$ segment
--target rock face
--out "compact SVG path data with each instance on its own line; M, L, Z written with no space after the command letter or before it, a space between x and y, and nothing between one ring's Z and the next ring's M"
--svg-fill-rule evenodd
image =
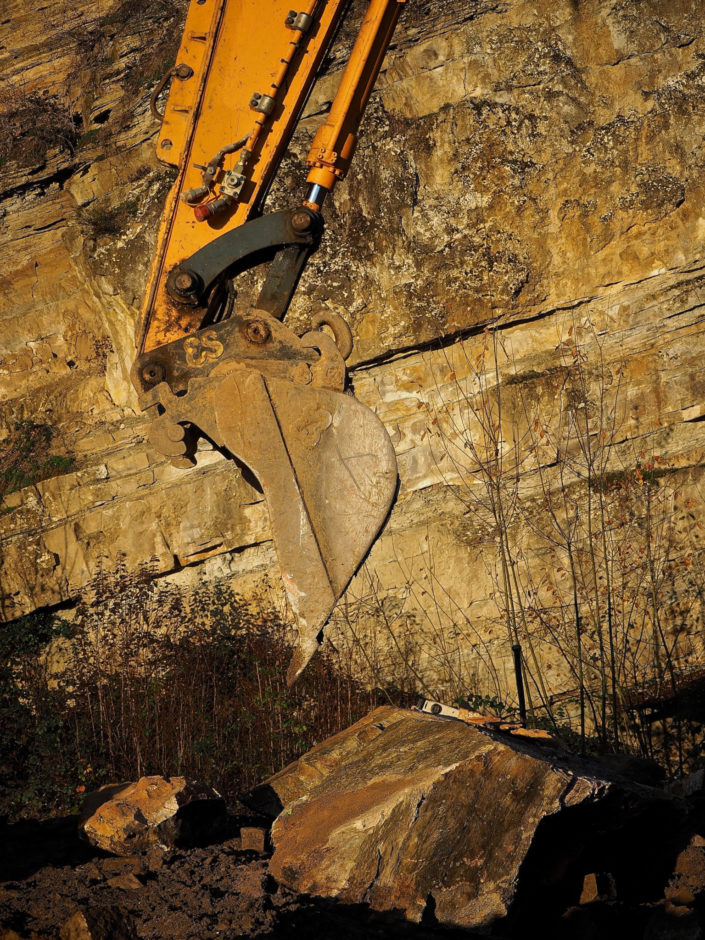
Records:
M253 791L246 801L257 809L281 810L272 827L274 850L269 869L277 880L296 891L352 904L366 902L374 909L401 912L409 919L477 929L505 923L527 905L545 905L548 894L574 893L573 903L578 903L592 840L602 835L602 861L620 883L624 861L615 860L621 831L638 819L649 820L656 845L662 833L665 819L676 820L675 801L660 798L657 791L638 791L556 762L535 745L487 734L460 722L384 707L318 747ZM635 841L630 847L637 870L639 850Z
M386 528L328 633L359 667L391 681L417 681L450 695L469 687L507 699L511 694L511 640L531 641L535 685L546 702L575 689L576 643L582 643L589 685L603 650L600 599L606 581L617 586L613 560L624 557L624 582L610 604L617 646L614 662L630 664L616 685L630 687L650 669L638 637L661 634L684 664L702 655L703 465L705 442L703 360L705 33L700 0L478 0L408 1L364 123L352 171L327 204L327 235L301 282L287 322L303 330L320 310L344 314L354 330L352 382L357 397L376 411L391 433L400 467L399 498ZM186 4L142 3L51 0L38 12L9 0L1 29L0 60L11 93L0 101L0 117L23 128L19 142L5 158L0 206L6 237L0 339L0 436L6 464L27 420L51 430L51 448L34 461L43 472L4 497L0 514L0 614L7 621L41 606L74 601L104 558L122 554L131 569L154 559L155 574L188 569L190 580L228 578L241 593L254 594L266 574L279 581L262 496L224 456L205 445L193 471L174 471L149 445L128 379L137 314L169 174L154 159L148 95L171 61ZM364 5L354 3L271 195L270 208L288 205L302 193L302 158L333 94ZM573 570L565 544L556 545L555 526L565 508L551 501L567 491L584 505L594 493L611 494L601 512L600 558ZM506 485L505 545L498 542L498 519L489 510L496 479ZM572 601L576 579L585 636L576 638ZM599 543L577 528L570 533L578 554ZM516 588L510 598L502 562L509 552ZM504 477L486 460L487 454L501 455ZM662 597L655 614L647 597ZM511 610L526 614L508 626Z
M226 810L223 798L213 789L182 777L147 776L132 784L108 785L89 795L84 802L79 825L81 833L91 844L117 855L127 856L147 850L152 844L163 847L206 840L224 826Z

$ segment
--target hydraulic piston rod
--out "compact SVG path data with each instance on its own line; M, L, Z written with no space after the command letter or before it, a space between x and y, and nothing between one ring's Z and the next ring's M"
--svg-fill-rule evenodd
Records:
M405 0L371 0L327 119L317 132L307 158L308 174L307 181L311 186L305 205L317 210L322 203L325 192L332 190L336 182L345 177L357 143L357 132L368 100L378 75Z

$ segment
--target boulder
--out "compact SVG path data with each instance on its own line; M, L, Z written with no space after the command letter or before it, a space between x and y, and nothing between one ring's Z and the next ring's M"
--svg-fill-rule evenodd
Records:
M705 838L698 834L694 834L688 846L678 855L673 873L665 892L666 899L675 905L688 906L692 905L705 894Z
M130 914L124 909L114 906L95 906L82 910L77 910L62 927L59 933L60 940L137 940L137 934L134 921Z
M99 848L120 856L130 856L147 850L152 846L165 846L203 844L225 828L226 820L226 805L222 797L212 788L184 777L146 776L133 783L107 785L88 795L84 802L79 819L79 832L88 841Z
M269 870L280 883L296 891L353 904L365 902L374 909L400 912L407 919L481 930L532 922L532 911L541 923L551 905L558 913L579 902L586 875L596 870L596 861L626 893L635 882L644 888L644 832L660 848L661 860L649 855L649 877L658 891L672 869L675 850L669 855L668 833L678 829L679 801L650 788L601 778L595 768L532 741L472 727L466 723L384 706L342 733L320 745L244 797L247 804L262 811L279 812L272 826L273 855Z

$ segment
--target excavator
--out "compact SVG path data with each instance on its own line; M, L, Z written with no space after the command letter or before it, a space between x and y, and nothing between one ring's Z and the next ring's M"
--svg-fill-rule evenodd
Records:
M191 0L176 64L152 95L152 108L162 121L156 149L160 160L178 170L164 210L137 338L138 353L131 374L142 410L150 417L149 439L154 447L180 469L195 464L199 437L207 439L231 459L264 493L284 587L293 613L298 638L286 679L291 686L321 643L322 631L336 604L385 523L396 492L397 470L394 448L380 419L347 390L346 360L353 350L352 333L343 317L321 310L301 336L286 325L285 316L305 265L324 235L323 200L347 174L356 146L358 129L405 0L370 0L332 105L308 152L306 189L288 210L264 212L268 192L345 11L348 0L305 0L293 11L290 0ZM156 105L169 80L170 86L162 114ZM237 289L245 277L256 283L256 291Z

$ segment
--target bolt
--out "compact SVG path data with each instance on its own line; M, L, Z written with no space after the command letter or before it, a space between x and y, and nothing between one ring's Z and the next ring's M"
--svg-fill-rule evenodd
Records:
M175 76L181 80L185 80L193 76L194 73L192 68L184 63L180 63L182 64L177 65L174 72Z
M272 334L269 326L264 320L254 319L247 324L246 331L246 335L249 341L257 345L261 345L267 342Z
M304 233L310 229L312 222L312 217L307 213L302 211L298 211L292 216L291 221L292 227L296 233Z
M159 363L150 363L142 369L142 377L146 384L152 386L157 384L165 379L166 372L164 366Z
M195 282L194 276L187 272L182 272L177 275L174 280L174 285L177 291L183 293L187 293L194 288Z

